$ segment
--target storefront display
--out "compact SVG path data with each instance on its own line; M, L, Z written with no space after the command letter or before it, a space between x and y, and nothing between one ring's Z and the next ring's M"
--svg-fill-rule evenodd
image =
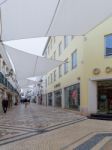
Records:
M98 81L97 85L98 87L98 112L101 112L99 113L103 112L104 114L104 112L108 113L112 113L112 80L105 80L103 81Z
M76 84L65 88L65 104L66 108L69 108L74 109L72 108L76 109L79 109L80 105L80 84Z
M48 105L51 106L52 106L52 93L48 93Z

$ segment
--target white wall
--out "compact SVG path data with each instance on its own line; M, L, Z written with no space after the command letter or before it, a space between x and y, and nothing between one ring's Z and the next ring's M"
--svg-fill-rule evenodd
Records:
M88 99L88 113L97 113L97 82L95 81L89 80L88 85L88 91L89 89L88 94L89 92Z

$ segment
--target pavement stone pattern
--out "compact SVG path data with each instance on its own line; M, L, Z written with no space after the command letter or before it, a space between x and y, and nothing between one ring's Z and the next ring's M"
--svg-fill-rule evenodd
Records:
M57 108L47 107L39 106L35 104L31 104L27 106L27 109L23 104L16 107L11 111L8 111L7 114L1 114L0 117L0 146L3 145L7 144L20 140L31 137L36 135L41 134L45 132L48 132L61 127L66 126L70 124L74 124L76 122L87 118L84 117L79 115L75 115L74 112L68 112L64 110Z
M111 136L112 138L112 133L104 133L100 134L97 134L85 142L74 149L75 150L85 150L83 149L87 150L90 150L91 149L102 140L106 137L107 137Z
M6 114L2 114L0 117L0 150L73 150L77 148L82 147L82 149L81 150L88 150L93 148L103 140L107 137L112 135L112 121L93 120L87 119L83 116L78 115L73 111L68 111L56 108L51 107L39 106L36 104L31 104L26 108L25 109L24 105L20 105L14 108ZM100 145L104 148L105 145ZM94 149L97 150L103 150L103 149ZM86 149L85 149L84 145L86 145ZM108 150L109 149L105 149L104 150Z

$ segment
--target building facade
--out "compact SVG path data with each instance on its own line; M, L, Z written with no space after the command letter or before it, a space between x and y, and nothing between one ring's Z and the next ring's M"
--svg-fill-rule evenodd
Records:
M47 105L71 109L79 111L84 114L88 114L100 112L102 113L107 112L112 113L112 26L111 28L112 22L112 17L107 20L83 36L63 36L51 37L49 38L43 53L44 56L48 58L60 60L64 61L64 63L51 71L47 74L46 79L46 89L47 101Z
M0 113L2 110L2 102L3 96L7 96L8 100L8 106L9 108L13 106L11 105L13 105L18 102L19 96L19 88L18 83L16 79L16 76L13 69L6 52L3 47L1 43L0 44Z

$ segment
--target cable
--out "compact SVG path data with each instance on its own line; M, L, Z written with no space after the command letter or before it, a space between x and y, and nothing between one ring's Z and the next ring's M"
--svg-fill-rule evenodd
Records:
M59 6L61 0L59 0L57 4L56 8L54 12L54 14L51 20L51 22L45 35L46 37L51 27L55 17Z

